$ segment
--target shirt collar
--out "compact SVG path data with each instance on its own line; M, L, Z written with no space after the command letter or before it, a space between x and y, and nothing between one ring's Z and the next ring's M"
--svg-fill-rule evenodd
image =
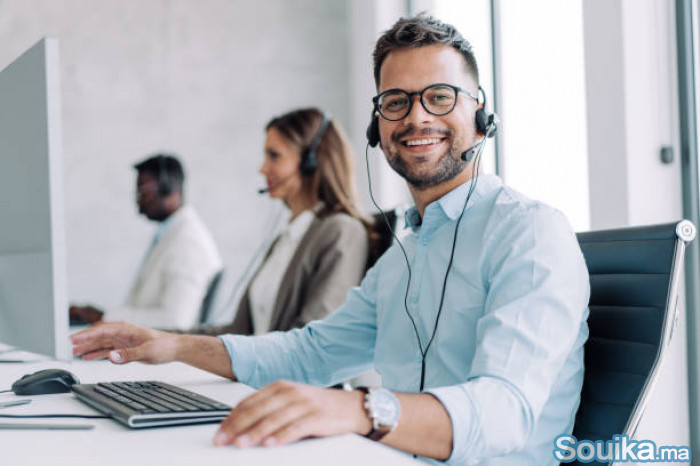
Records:
M425 209L424 216L429 216L432 211L438 209L448 218L453 222L461 215L464 204L472 184L472 178L464 183L458 186L437 200L429 204ZM466 207L466 211L474 206L490 192L503 185L501 181L496 175L482 174L473 179L475 186L468 205ZM423 221L415 205L405 211L405 227L410 227L414 232L421 227Z

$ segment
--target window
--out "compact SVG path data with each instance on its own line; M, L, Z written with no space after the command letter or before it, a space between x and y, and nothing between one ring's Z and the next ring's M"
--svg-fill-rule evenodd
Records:
M588 230L590 225L585 103L585 85L582 6L580 1L536 0L524 2L510 0L501 2L499 24L500 44L500 106L502 121L503 167L501 174L508 185L535 199L540 200L563 211L576 231Z
M498 6L494 23L496 27L495 36L499 44L496 73L498 95L494 96L494 73L491 22L491 2L484 0L461 2L435 0L432 12L441 19L456 26L472 44L480 67L481 83L489 98L490 110L497 97L497 109L502 121L498 137L502 162L496 165L494 145L489 143L484 154L484 172L498 173L508 185L535 199L540 200L563 211L576 230L588 230L590 223L586 131L585 86L582 12L581 1L533 0L526 2L511 0L495 2Z

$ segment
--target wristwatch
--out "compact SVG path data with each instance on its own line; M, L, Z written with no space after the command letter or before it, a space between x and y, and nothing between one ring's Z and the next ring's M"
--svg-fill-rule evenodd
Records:
M383 388L378 388L356 387L365 393L365 399L364 406L368 416L372 422L372 428L366 437L377 442L394 429L398 424L401 411L399 400L391 391Z

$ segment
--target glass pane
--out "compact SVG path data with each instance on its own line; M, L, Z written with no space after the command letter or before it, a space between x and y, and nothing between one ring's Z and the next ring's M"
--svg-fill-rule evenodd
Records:
M561 210L568 218L575 230L588 230L590 223L586 127L585 87L582 9L581 0L562 1L558 0L501 0L500 34L502 47L500 58L502 94L499 99L502 121L501 141L503 145L503 175L506 183L530 197L543 201Z

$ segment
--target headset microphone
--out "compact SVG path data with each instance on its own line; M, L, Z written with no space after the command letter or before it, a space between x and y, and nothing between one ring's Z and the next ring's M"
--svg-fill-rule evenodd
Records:
M258 189L257 191L259 195L265 194L271 191L271 189L281 186L285 183L291 178L297 174L297 173L298 172L294 171L292 173L283 178L272 186L270 186L263 188Z
M462 151L461 158L462 160L467 162L471 162L472 159L477 151L478 148L483 145L486 140L486 138L482 138L479 142L463 152Z

